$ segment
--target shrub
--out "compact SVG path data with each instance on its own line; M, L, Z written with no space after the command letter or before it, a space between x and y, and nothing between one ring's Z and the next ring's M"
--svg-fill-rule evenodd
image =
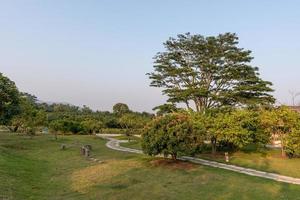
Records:
M150 122L144 129L142 136L142 146L143 150L146 154L154 156L160 154L167 155L171 155L173 159L176 159L178 155L185 154L193 154L197 148L199 144L203 144L204 140L202 136L203 130L198 124L196 127L192 120L190 115L186 113L174 113L159 117L158 117Z
M298 143L299 139L299 134L300 128L299 130L300 117L299 113L293 111L287 107L283 106L282 106L275 109L263 111L260 118L261 124L265 131L271 133L281 141L281 149L282 157L286 157L286 152L290 156L295 153L299 151L299 147Z
M286 153L288 157L300 157L300 126L300 122L293 128L292 128L291 132L286 136L285 145L285 153Z

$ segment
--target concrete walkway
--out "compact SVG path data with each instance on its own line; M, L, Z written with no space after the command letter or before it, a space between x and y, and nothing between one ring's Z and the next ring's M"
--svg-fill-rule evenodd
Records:
M197 164L213 167L218 168L224 169L252 176L260 177L269 179L281 182L300 185L300 178L296 178L280 175L278 174L265 172L252 169L248 168L241 167L233 165L230 165L213 161L206 160L198 158L192 157L184 156L180 158L178 158L178 160L187 161ZM96 135L109 141L106 144L107 147L118 151L128 152L133 153L142 154L144 153L140 150L133 149L120 146L120 143L125 143L129 141L127 141L114 139L113 137L120 136L120 134L98 134Z

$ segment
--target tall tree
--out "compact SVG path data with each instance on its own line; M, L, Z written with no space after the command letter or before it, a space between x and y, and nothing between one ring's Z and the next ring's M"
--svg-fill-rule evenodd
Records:
M113 108L113 113L118 115L122 115L126 113L130 112L128 105L123 103L118 103L114 105Z
M1 73L0 74L0 124L5 124L5 125L9 122L11 118L19 112L19 92L14 82L12 81Z
M148 74L152 81L150 86L163 88L163 93L169 97L167 102L174 103L185 103L188 108L190 108L190 103L194 102L196 111L201 112L211 108L217 108L225 106L247 106L274 103L274 98L268 93L273 91L270 87L272 82L264 81L259 77L258 68L250 65L252 59L251 55L251 51L238 47L238 38L236 34L230 33L221 34L217 36L205 37L201 35L194 35L188 34L181 34L176 38L171 38L164 43L166 51L158 53L155 58L154 72Z
M83 108L81 110L83 114L91 114L93 112L92 109L85 105L83 105Z
M156 115L157 114L159 116L160 116L171 113L176 112L179 110L176 106L175 104L162 104L164 105L160 105L153 108L153 111L157 111Z

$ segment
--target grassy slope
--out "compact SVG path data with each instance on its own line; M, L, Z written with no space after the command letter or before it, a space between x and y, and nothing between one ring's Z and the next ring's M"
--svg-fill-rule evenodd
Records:
M188 164L153 165L154 159L145 156L118 152L106 148L104 140L90 136L66 136L55 141L49 136L38 136L33 139L29 139L23 136L9 135L0 133L0 199L8 198L21 200L26 199L70 199L74 200L79 199L296 199L300 199L300 186L285 184L254 177L239 174L223 170ZM71 144L76 142L93 145L93 157L100 159L104 163L97 163L82 158L79 154L79 147L72 147L63 152L59 148L61 143Z

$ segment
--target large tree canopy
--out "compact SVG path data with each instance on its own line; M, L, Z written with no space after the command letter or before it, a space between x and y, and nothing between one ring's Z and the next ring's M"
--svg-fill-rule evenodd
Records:
M7 124L14 115L18 113L19 109L19 93L15 83L8 78L4 76L0 72L0 124Z
M155 58L154 72L148 74L152 81L151 86L163 88L163 93L169 97L168 102L173 103L185 103L190 109L190 102L194 102L196 110L200 112L210 108L217 108L225 106L245 106L274 103L274 98L268 93L273 91L270 87L271 83L263 80L259 77L258 68L250 65L252 59L251 55L251 51L238 47L238 38L236 34L230 33L221 34L215 37L205 37L201 35L192 35L188 33L186 34L181 34L176 38L171 38L163 44L167 51L158 53Z
M114 105L113 108L113 113L118 115L122 115L126 113L129 113L130 111L130 110L127 104L122 103L118 103Z
M164 105L160 105L153 108L153 111L157 111L157 113L155 113L159 116L163 116L162 115L171 113L176 112L179 110L176 106L177 105L171 104L162 104Z

